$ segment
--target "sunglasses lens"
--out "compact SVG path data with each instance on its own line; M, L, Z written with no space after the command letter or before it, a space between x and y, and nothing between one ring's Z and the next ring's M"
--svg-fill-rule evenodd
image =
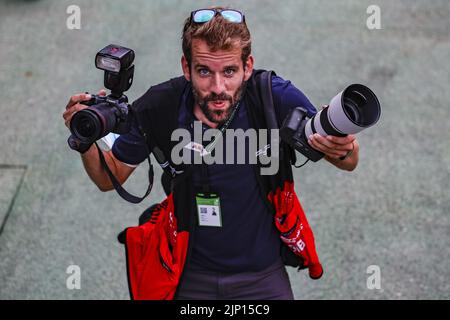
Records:
M235 23L242 23L243 21L243 17L241 13L237 11L231 10L225 10L221 12L222 16L229 21Z
M199 23L204 23L209 21L214 17L215 13L213 10L200 10L196 12L195 11L193 18L194 22Z

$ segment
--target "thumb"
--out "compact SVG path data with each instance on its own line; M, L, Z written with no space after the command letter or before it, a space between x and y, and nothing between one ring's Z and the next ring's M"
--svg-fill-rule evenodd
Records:
M106 96L106 90L105 89L101 89L98 93L99 96Z

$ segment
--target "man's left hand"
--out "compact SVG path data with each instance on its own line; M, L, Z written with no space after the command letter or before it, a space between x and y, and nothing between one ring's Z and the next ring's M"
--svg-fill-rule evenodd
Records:
M308 138L308 143L315 149L325 154L325 158L331 163L341 169L351 171L356 167L358 160L358 156L359 146L355 136L353 135L348 135L345 137L328 136L324 137L316 133Z
M324 137L317 133L310 136L308 141L310 145L327 156L334 159L338 159L345 156L354 149L353 141L354 142L356 138L354 135L349 135L345 137L328 136Z

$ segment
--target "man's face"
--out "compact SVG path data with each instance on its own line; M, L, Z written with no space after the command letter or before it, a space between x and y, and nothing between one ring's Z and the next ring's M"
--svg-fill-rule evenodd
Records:
M227 120L231 113L234 107L241 97L245 83L251 75L253 68L253 57L250 56L246 63L245 70L241 57L242 49L238 47L228 50L211 51L204 40L194 39L192 43L192 60L190 69L185 58L182 58L182 65L184 74L187 80L191 81L192 85L195 102L200 108L208 120L214 123L221 124Z

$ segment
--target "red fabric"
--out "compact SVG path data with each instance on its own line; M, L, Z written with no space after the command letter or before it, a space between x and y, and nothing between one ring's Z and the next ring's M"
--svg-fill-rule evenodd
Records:
M170 300L174 297L185 262L188 244L189 233L185 231L177 232L177 222L174 212L174 207L172 193L159 206L149 221L140 226L128 228L126 232L127 260L129 283L132 298L136 300Z
M281 233L280 238L294 253L302 258L304 267L309 269L309 274L312 279L317 279L321 277L323 273L323 269L320 263L316 250L314 240L314 236L294 189L293 183L285 182L283 189L278 188L275 193L270 193L268 196L269 201L274 205L276 211L275 218L275 224Z
M171 193L158 207L153 213L151 219L143 225L126 229L127 262L129 282L132 299L139 300L170 300L174 298L185 263L188 245L189 235L187 231L177 232L177 220L174 214L173 197ZM275 193L270 193L268 197L276 210L275 223L280 232L282 241L296 254L302 258L304 267L309 269L310 278L317 279L322 276L323 270L318 258L315 247L313 234L296 194L292 183L285 182L283 189L278 188Z

